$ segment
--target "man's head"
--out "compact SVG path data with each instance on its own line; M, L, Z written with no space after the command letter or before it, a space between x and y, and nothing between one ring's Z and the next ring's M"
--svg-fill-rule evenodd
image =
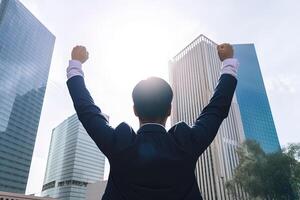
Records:
M139 118L140 122L145 123L156 122L160 122L164 123L170 114L171 112L171 103L173 96L172 90L170 86L167 82L160 78L156 77L151 77L141 81L137 84L133 90L132 95L133 100L134 104L134 109L135 115Z

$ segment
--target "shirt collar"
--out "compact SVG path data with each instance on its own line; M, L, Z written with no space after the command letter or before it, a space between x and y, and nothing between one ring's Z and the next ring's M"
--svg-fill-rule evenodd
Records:
M137 132L139 134L143 132L161 132L166 133L166 131L165 127L160 124L156 123L146 123L142 125Z

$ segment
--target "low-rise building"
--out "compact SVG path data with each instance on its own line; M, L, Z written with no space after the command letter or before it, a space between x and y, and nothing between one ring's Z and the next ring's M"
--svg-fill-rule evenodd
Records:
M105 191L107 183L107 180L103 181L100 181L95 183L91 183L87 185L87 193L86 200L97 200L101 199Z
M54 200L53 198L45 197L39 197L32 195L27 195L15 193L4 192L0 192L0 200Z

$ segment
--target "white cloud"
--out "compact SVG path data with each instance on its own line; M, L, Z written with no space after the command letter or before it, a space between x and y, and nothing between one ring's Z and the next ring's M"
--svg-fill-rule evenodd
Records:
M265 85L267 90L271 93L278 93L278 94L283 93L287 93L296 94L298 91L299 93L299 88L300 84L299 83L299 78L298 78L294 75L295 76L288 75L290 76L284 75L286 76L281 75L279 76L270 78L266 78L265 81Z

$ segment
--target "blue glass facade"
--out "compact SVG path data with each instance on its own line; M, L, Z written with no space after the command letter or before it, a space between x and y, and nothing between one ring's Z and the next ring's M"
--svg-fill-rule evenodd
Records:
M46 87L51 59L54 46L55 38L18 0L0 0L0 191L23 193L25 192L32 156L38 126Z
M238 83L236 92L237 96L238 103L240 108L241 116L246 139L250 139L255 140L260 144L264 151L268 153L278 151L280 148L280 146L272 115L260 68L254 45L255 44L238 44L234 45L235 57L239 59L240 63L240 67L238 73Z
M90 137L78 119L76 114L74 114L59 125L53 130L51 140L46 170L42 192L42 196L47 196L62 200L85 200L87 193L87 185L90 183L94 183L103 180L105 165L105 157L94 142Z

